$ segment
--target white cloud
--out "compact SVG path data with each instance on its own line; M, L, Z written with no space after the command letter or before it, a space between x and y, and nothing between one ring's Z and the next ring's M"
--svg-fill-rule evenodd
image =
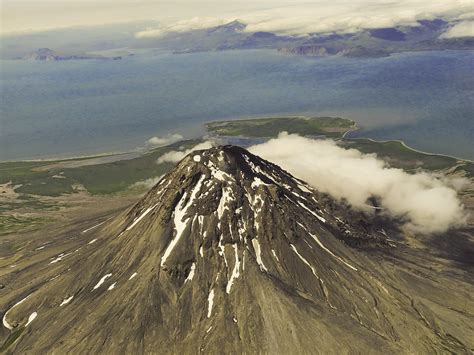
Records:
M158 28L147 28L146 30L138 32L135 35L136 38L158 38L163 36L169 33L177 33L184 32L192 30L204 29L213 27L225 24L235 20L232 18L204 17L193 17L193 18L185 20L178 21L173 23L165 23L161 24Z
M367 199L373 196L377 196L386 212L393 216L408 220L403 227L412 232L431 233L443 232L452 227L459 226L465 223L466 216L454 186L458 186L459 181L450 182L447 178L440 179L431 174L423 173L409 174L400 169L390 168L381 160L374 155L364 154L354 149L345 149L338 146L332 140L314 140L295 135L281 133L276 139L248 148L251 152L277 164L297 177L307 182L320 191L328 193L337 199L345 199L353 206L360 209L367 209Z
M135 189L135 188L140 189L144 188L149 189L156 185L161 179L164 176L162 175L160 176L151 178L143 180L138 181L131 185L130 188Z
M209 141L205 141L205 142L197 144L197 145L189 149L180 151L171 151L164 154L158 158L157 163L159 164L167 162L174 163L176 163L183 159L186 156L192 152L196 150L200 150L207 149L211 148L213 146L212 142Z
M137 33L138 38L160 36L169 32L181 32L193 29L213 27L237 19L247 25L246 32L266 31L290 35L306 35L310 33L353 32L363 29L370 29L396 26L401 25L418 25L417 21L423 19L428 20L438 18L453 20L459 19L467 13L472 13L474 9L473 0L402 0L396 1L354 0L349 2L343 0L323 1L319 0L311 3L280 3L262 10L254 11L234 11L233 18L225 17L218 17L194 18L164 25L156 29L150 29Z
M147 145L154 146L162 146L167 145L183 140L184 138L182 135L178 134L169 134L167 135L162 137L156 136L151 138L147 141Z
M470 37L474 37L474 21L464 21L456 24L440 36L440 38L451 38Z

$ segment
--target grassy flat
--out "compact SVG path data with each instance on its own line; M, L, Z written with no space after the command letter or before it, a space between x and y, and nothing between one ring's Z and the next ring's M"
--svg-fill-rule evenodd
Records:
M156 160L166 152L184 147L189 148L202 140L197 139L174 143L168 146L157 148L147 153L130 158L119 157L114 161L107 161L108 156L58 160L54 161L25 161L0 163L0 184L11 183L16 193L22 195L58 196L75 192L79 188L83 188L93 195L112 194L125 191L138 182L156 178L170 170L173 164L167 163L157 165ZM279 117L275 118L263 118L209 122L205 125L210 133L217 136L262 137L275 137L281 131L308 136L323 136L339 140L339 144L349 148L355 148L364 153L375 153L391 165L408 171L417 169L436 170L454 169L465 172L469 176L473 176L474 164L447 156L427 154L413 150L399 141L378 142L370 139L341 139L345 132L357 129L356 123L350 120L336 117Z
M108 194L120 192L128 188L135 183L140 181L158 177L167 172L174 165L169 163L157 164L157 159L166 152L177 149L181 147L188 148L197 144L201 140L189 140L180 142L164 147L160 147L135 158L91 165L86 164L75 167L69 167L74 160L67 160L67 164L62 164L65 160L32 162L8 162L0 163L0 184L11 182L13 186L22 185L15 189L15 193L46 196L58 196L76 191L77 186L84 187L90 194ZM84 157L77 160L84 160Z
M283 131L293 134L299 134L305 136L326 136L332 138L341 138L345 132L356 129L356 125L354 121L336 117L277 117L275 118L262 118L239 120L217 121L207 123L206 126L210 133L220 136L266 137L274 137Z
M458 160L448 156L425 154L411 149L399 141L376 141L368 139L345 139L342 144L347 147L354 148L364 153L374 153L383 158L392 166L396 167L409 169L418 167L429 170L436 170L445 169L454 166Z

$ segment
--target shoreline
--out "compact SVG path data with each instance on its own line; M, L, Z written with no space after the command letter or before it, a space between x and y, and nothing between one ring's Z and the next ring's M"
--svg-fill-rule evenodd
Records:
M133 150L128 151L106 152L89 155L73 155L64 158L58 157L30 159L8 160L4 160L0 161L0 164L9 163L41 163L62 162L93 159L111 157L116 157L121 155L125 156L133 154L140 156L151 151L145 147L138 147ZM368 140L375 143L398 142L405 148L409 150L423 155L445 157L457 160L463 162L474 163L474 160L458 157L452 155L439 153L432 153L411 147L404 141L400 139L380 140L367 137L356 137L352 138L346 136L353 132L358 131L360 128L355 120L348 119L354 123L354 127L352 127L343 133L340 138L334 140L336 141L345 139L350 140ZM235 120L241 120L263 118L276 118L280 116L276 115L272 117L256 117L232 119ZM203 126L206 127L208 123L219 122L222 120L213 120L209 121L203 122ZM204 139L209 133L204 135L195 137L195 139L199 138ZM307 117L300 115L287 116L290 117ZM126 156L124 159L119 159L116 161L126 160Z
M106 152L89 155L73 155L66 157L55 157L36 158L13 160L1 160L0 164L9 163L40 163L63 162L80 160L84 160L110 157L124 155L137 154L141 155L149 151L144 149L140 150L135 149L135 150L126 151L110 152Z
M373 138L365 137L346 137L349 133L357 131L361 129L357 124L357 122L353 121L355 125L354 129L350 129L343 133L340 139L353 139L351 140L364 139L376 143L398 142L405 148L411 151L422 154L431 156L435 156L446 157L454 159L458 161L462 161L472 163L474 163L474 160L458 157L451 155L439 153L432 153L428 152L415 148L409 146L404 140L398 139L382 140L378 140Z
M132 154L142 155L150 151L148 150L130 150L132 151L120 152L113 152L101 153L93 155L85 155L73 156L65 158L45 158L18 160L12 160L0 161L0 164L9 163L40 163L63 162L81 160L86 160L100 158L111 157L123 155L124 156ZM359 137L355 138L345 137L349 133L357 130L357 128L344 132L340 139L353 140L368 140L375 143L379 143L398 142L405 148L411 151L425 155L445 157L451 158L463 162L474 163L474 161L466 158L462 158L451 155L438 153L432 153L420 150L409 146L402 140L397 139L385 140L381 140L365 137ZM206 136L195 137L198 138L205 138ZM126 160L125 156L124 159L119 160Z
M474 161L466 158L462 158L451 155L438 153L432 153L424 151L408 146L405 141L397 139L385 140L378 140L371 138L364 137L350 138L344 136L341 138L349 140L367 140L376 143L381 143L396 142L400 143L403 147L411 151L425 155L432 156L446 157L449 158L462 162L474 163Z

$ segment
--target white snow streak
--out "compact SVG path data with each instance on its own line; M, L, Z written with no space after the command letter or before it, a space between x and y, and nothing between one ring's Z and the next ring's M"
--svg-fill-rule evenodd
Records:
M25 326L26 328L37 316L37 312L33 312L29 317L27 322Z
M214 289L212 289L209 294L208 297L208 308L207 317L210 318L212 314L212 311L214 299Z
M62 253L60 254L53 260L48 264L53 264L58 262L60 261L67 256L73 253L68 253L66 254Z
M85 233L102 225L106 222L113 218L113 216L109 218L102 222L87 229L82 231L81 233Z
M296 223L301 226L316 242L321 248L339 261L344 264L350 268L355 271L358 269L348 263L343 259L340 257L336 255L330 250L322 244L322 243L316 235L314 235L307 230L306 227L299 222Z
M178 203L175 209L174 216L174 225L176 230L176 234L168 246L163 255L161 261L161 267L163 267L167 259L176 245L180 239L187 225L189 218L183 221L184 216L186 215L187 209L191 206L195 199L198 192L200 191L202 183L205 177L203 174L195 186L192 192L188 202L186 206L181 207L186 198L187 194L184 193L181 199Z
M293 244L290 244L290 245L293 250L297 255L311 270L314 276L315 276L319 279L320 279L315 270L313 266L301 255Z
M278 262L279 262L278 255L277 257L276 253L274 249L271 249L271 251L273 255L277 261Z
M238 248L236 244L233 244L234 252L235 255L234 266L231 276L227 284L226 289L226 293L230 295L231 288L235 278L236 280L240 275L240 261L238 255Z
M66 305L73 299L74 295L70 297L65 299L61 302L60 307L64 305Z
M189 273L185 281L185 283L189 281L192 281L193 278L195 273L196 265L194 262L191 266L190 272Z
M151 207L150 207L141 214L138 218L134 220L132 224L126 228L126 231L130 230L138 223L151 211L158 205L158 203Z
M222 194L217 211L218 217L220 221L222 217L225 210L228 210L228 206L226 206L226 204L234 199L233 192L231 188L230 187L226 187L222 190Z
M252 238L252 244L254 248L256 254L256 258L257 262L263 272L264 269L264 271L268 272L268 270L263 263L261 256L261 249L258 240L254 238L253 240Z
M116 282L114 283L108 287L108 291L113 290L115 288Z
M300 189L301 190L308 193L309 193L313 192L304 185L295 180L296 181L298 186Z
M105 280L111 276L113 275L110 273L105 275L100 279L100 280L94 287L92 291L98 288L103 284Z
M257 189L260 186L267 186L269 185L265 183L258 177L254 177L254 179L251 185L252 190L253 189Z
M129 280L133 279L137 274L137 272L134 272L129 278Z
M317 214L311 210L305 205L299 201L297 201L297 203L321 221L321 222L326 223L326 220L322 217Z
M5 313L3 317L3 324L7 329L12 330L13 328L13 326L8 323L6 319L8 312L9 312L14 308L21 304L22 303L32 295L30 294L15 304L7 311Z

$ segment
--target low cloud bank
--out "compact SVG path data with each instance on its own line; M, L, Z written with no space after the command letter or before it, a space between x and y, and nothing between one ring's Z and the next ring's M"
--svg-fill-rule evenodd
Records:
M233 18L205 17L195 17L188 19L170 23L163 23L157 28L148 28L142 31L135 33L135 37L143 39L150 38L158 38L162 37L168 33L176 33L185 32L193 30L205 29L222 25L231 22Z
M146 143L150 146L160 146L167 145L183 140L184 138L182 135L178 134L169 134L167 135L162 137L156 136L149 139Z
M474 37L474 21L464 21L457 24L456 24L440 36L440 38L453 38L470 37Z
M186 156L192 152L198 150L208 149L212 147L213 146L212 142L208 141L205 141L205 142L197 144L197 145L191 148L186 150L176 151L171 151L164 154L158 158L157 163L159 164L167 162L172 163L176 163L183 159Z
M330 140L314 140L283 132L276 139L248 148L252 153L277 164L297 177L307 182L320 191L328 193L337 199L345 199L356 208L367 209L367 200L373 196L378 197L385 212L394 217L405 219L404 228L409 231L428 234L443 232L450 228L463 225L466 220L466 214L456 192L459 182L427 173L406 174L403 170L388 167L383 161L371 154L364 154L354 149L343 149Z
M410 0L388 1L359 0L347 1L343 0L309 2L284 2L270 6L258 11L234 11L233 17L223 16L200 18L196 17L171 23L162 22L158 28L149 28L136 34L136 38L148 38L159 37L172 32L182 32L213 27L238 20L247 25L244 31L251 32L264 31L288 35L300 36L315 33L348 33L357 32L364 29L373 29L407 25L412 26L417 26L419 20L432 20L438 18L442 18L450 21L466 19L466 14L471 17L473 12L472 0Z
M133 189L136 188L140 189L144 188L149 189L156 185L161 179L164 176L162 175L160 176L154 177L147 179L138 181L131 185L132 190Z

